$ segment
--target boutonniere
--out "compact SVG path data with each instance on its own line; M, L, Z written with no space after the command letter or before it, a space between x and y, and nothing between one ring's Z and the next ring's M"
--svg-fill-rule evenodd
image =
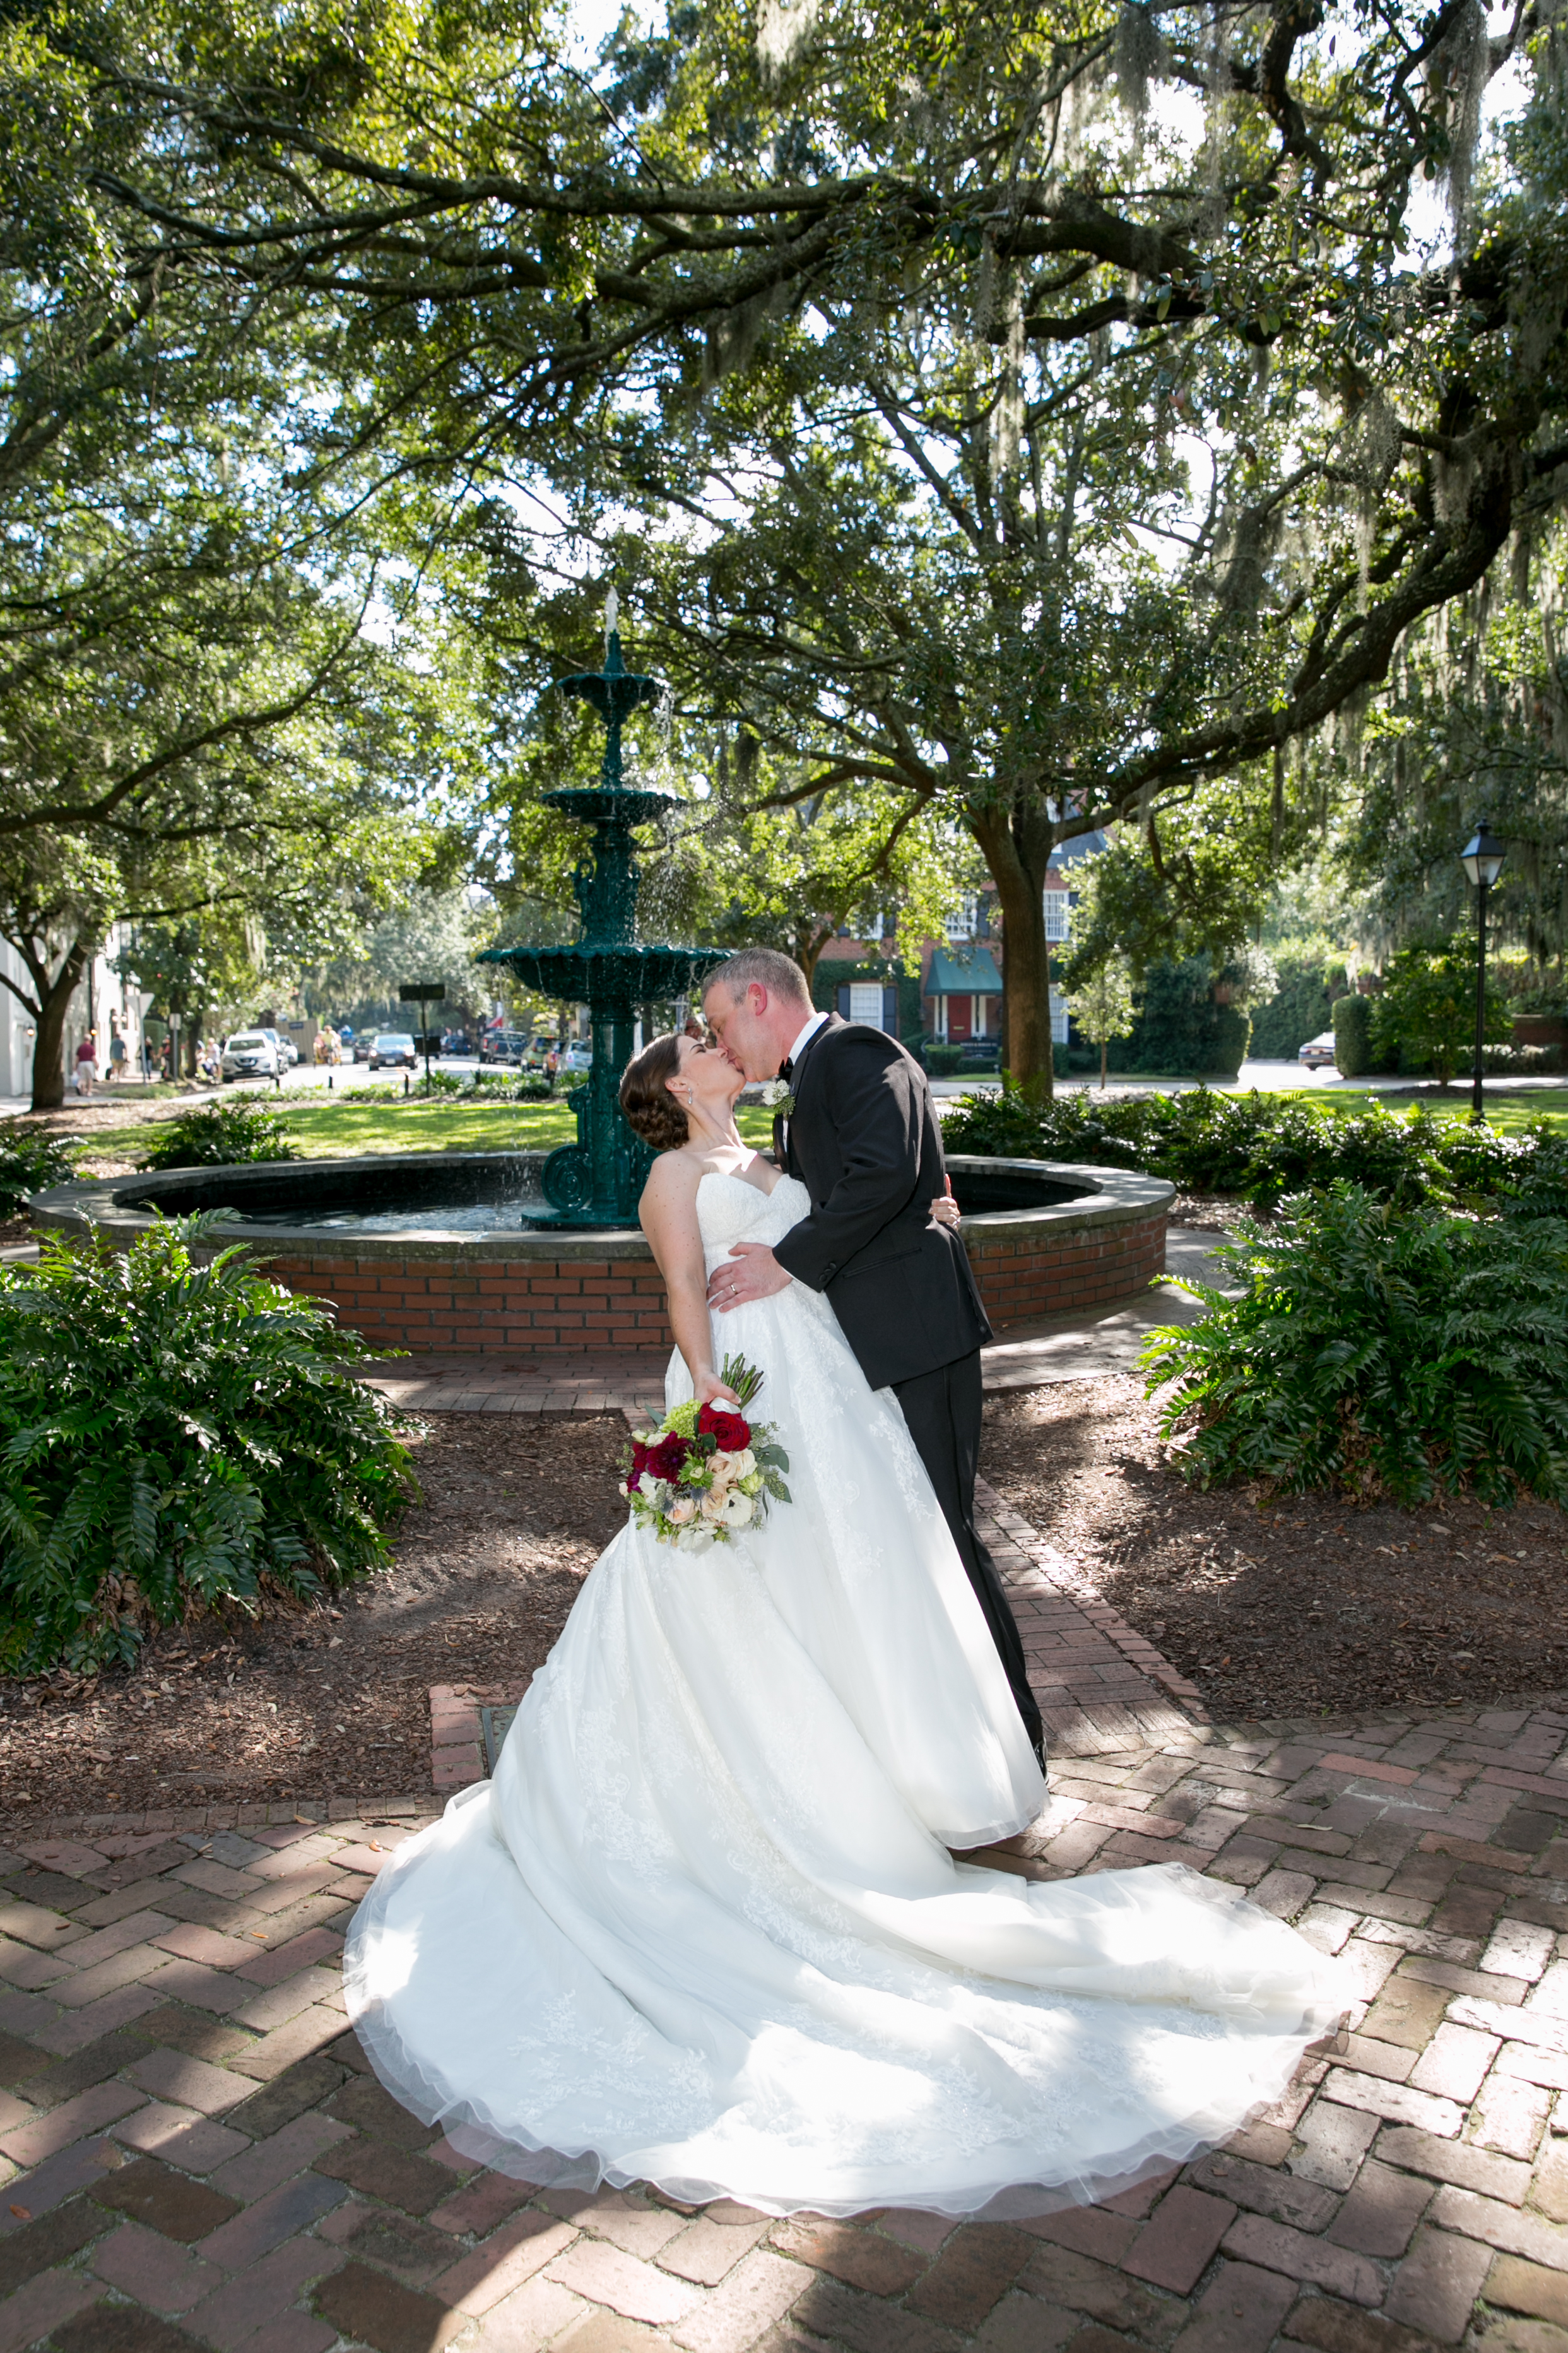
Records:
M793 1116L795 1100L788 1084L780 1078L763 1082L761 1090L763 1105L777 1116L786 1120Z

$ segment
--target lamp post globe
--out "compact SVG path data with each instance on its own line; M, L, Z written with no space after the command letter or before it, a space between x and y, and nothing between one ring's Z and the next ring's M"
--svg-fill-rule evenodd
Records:
M1488 893L1500 876L1506 856L1506 845L1493 834L1484 818L1459 854L1462 865L1477 891L1478 960L1475 1058L1472 1096L1472 1118L1483 1119L1483 1071Z
M1506 858L1506 845L1492 833L1483 819L1460 854L1461 861L1470 881L1479 888L1489 888L1498 879Z

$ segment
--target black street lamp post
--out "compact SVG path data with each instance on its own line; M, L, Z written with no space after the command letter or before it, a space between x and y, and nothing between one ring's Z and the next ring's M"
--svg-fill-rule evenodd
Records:
M1505 844L1493 835L1484 818L1460 854L1465 871L1477 888L1478 965L1475 1059L1471 1113L1476 1120L1483 1119L1483 1070L1488 892L1500 875L1505 860Z

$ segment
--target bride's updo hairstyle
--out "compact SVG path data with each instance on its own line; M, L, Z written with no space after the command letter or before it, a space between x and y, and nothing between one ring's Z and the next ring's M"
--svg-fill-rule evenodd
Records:
M656 1039L626 1065L619 1089L620 1108L634 1131L657 1152L677 1149L688 1142L689 1129L687 1112L669 1092L668 1082L679 1068L679 1034L669 1033Z

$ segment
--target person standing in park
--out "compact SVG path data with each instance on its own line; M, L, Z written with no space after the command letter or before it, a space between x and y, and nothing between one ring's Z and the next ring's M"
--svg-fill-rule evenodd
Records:
M110 1066L108 1076L110 1081L121 1081L124 1079L127 1061L127 1045L117 1018L110 1015Z
M97 1052L95 1033L89 1030L81 1040L76 1053L76 1089L79 1096L88 1099L91 1097L92 1084L97 1073Z

